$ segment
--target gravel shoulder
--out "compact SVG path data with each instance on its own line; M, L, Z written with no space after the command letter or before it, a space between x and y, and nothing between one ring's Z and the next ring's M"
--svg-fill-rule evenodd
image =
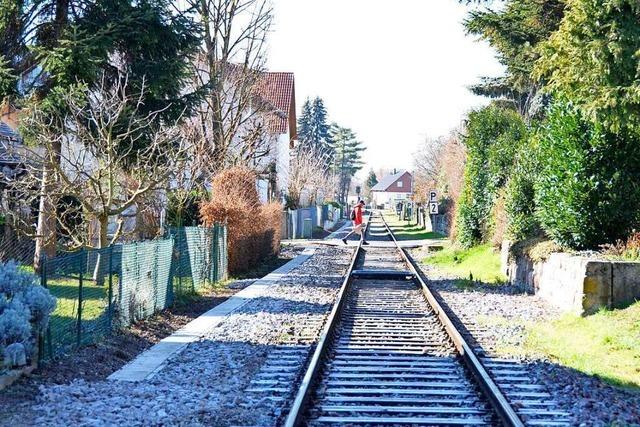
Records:
M85 346L69 354L43 364L29 376L21 379L0 393L0 425L34 425L38 414L35 408L41 389L58 385L66 385L78 380L90 383L104 380L111 374L149 348L213 307L220 304L255 280L248 277L260 277L298 255L304 249L296 247L284 247L278 258L266 263L257 270L244 275L242 279L236 280L223 287L212 289L206 293L173 306L112 335L97 343Z
M91 375L78 375L74 380L37 382L38 393L11 415L0 420L11 420L12 425L202 425L274 425L282 415L288 404L286 392L280 399L245 391L252 387L253 381L272 355L288 347L302 350L304 354L309 354L332 305L349 262L352 249L323 247L316 250L316 254L273 285L262 296L252 300L231 314L201 340L190 345L149 380L133 383L104 380L106 376L125 363L129 358ZM90 372L103 362L80 352L75 357ZM111 358L117 347L111 347L104 358ZM301 371L307 357L302 357L299 362ZM12 403L16 403L22 398L16 397ZM296 387L290 383L292 393ZM137 352L147 347L140 346Z
M527 324L556 318L560 313L536 296L526 294L520 287L508 285L483 285L461 286L459 281L422 263L420 267L431 288L445 305L451 310L473 338L471 343L486 356L513 359L527 366L532 378L538 383L544 385L562 409L570 414L571 424L582 426L640 425L640 393L611 386L594 377L557 364L542 355L532 354L526 350Z

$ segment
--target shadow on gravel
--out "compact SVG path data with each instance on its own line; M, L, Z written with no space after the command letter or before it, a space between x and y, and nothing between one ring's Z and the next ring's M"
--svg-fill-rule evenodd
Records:
M243 306L234 311L234 314L247 314L268 313L279 314L283 313L308 314L317 314L320 312L329 311L334 303L318 304L320 303L307 302L302 300L303 296L297 299L288 299L268 297L262 297L252 298L248 300L250 303Z

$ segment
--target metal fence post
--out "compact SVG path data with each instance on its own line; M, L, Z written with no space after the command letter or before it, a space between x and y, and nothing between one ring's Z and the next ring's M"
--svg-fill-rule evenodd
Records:
M109 268L108 291L108 324L109 334L112 330L113 312L113 305L112 301L113 297L113 244L109 246Z
M180 295L182 292L182 278L183 274L182 259L182 247L181 234L177 229L176 231L177 242L178 274L178 294Z
M84 268L82 266L79 270L79 277L78 300L77 328L76 343L79 348L81 344L82 313L83 293L83 272ZM80 262L83 266L83 255L86 250L82 249L80 251Z
M159 252L160 240L154 242L154 260L153 264L155 268L153 272L153 286L154 300L153 313L157 312L158 302L158 279L159 257Z
M44 356L45 340L45 334L50 337L50 325L47 325L46 331L40 331L38 339L38 363L43 360ZM42 256L40 266L40 278L41 286L47 289L46 263L47 264L46 254L42 252ZM49 339L50 346L51 344Z

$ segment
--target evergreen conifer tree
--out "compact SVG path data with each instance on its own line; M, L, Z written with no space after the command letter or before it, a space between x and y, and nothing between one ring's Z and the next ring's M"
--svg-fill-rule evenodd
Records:
M331 138L333 142L334 155L333 158L333 171L338 179L338 198L340 202L346 204L349 189L352 177L362 168L364 164L361 157L361 153L365 150L363 143L357 140L356 134L350 129L333 124L331 128Z
M303 148L315 151L326 158L326 164L328 170L331 166L332 160L334 154L329 124L327 122L327 112L323 101L319 96L313 100L307 99L303 106L301 116L298 122L298 137Z
M377 176L376 175L372 168L368 174L367 178L365 182L365 193L368 198L372 197L371 196L371 190L378 182Z
M312 104L311 99L307 98L304 103L302 109L301 114L298 120L297 129L298 139L302 145L306 147L310 143L312 130L312 119L313 113L312 108Z

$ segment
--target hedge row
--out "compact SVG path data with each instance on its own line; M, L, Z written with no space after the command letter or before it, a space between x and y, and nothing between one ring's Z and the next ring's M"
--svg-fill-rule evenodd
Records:
M464 190L460 199L457 216L458 240L464 247L487 241L499 242L503 237L516 241L545 234L562 246L578 249L597 249L602 245L626 238L640 223L640 138L631 130L622 130L615 133L583 116L571 103L558 100L549 107L544 120L527 126L517 112L494 105L470 113L464 142L467 147L468 160L466 165Z

